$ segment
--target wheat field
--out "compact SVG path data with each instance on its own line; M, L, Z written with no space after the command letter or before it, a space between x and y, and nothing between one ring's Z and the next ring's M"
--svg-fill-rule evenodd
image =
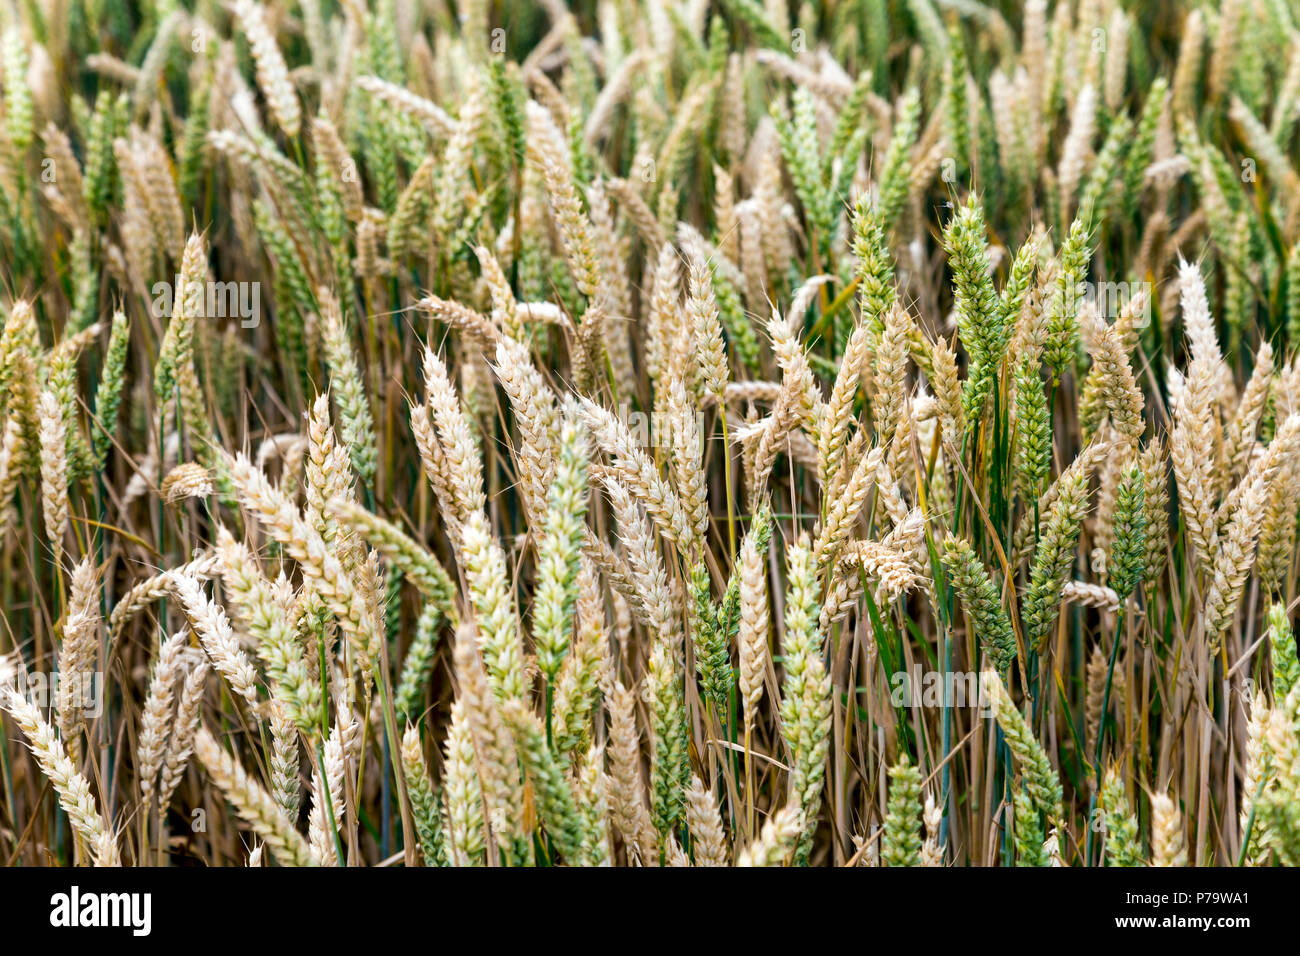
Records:
M0 8L0 862L32 866L1255 866L1300 864L1300 671L1295 636L1300 546L1300 4L1293 0L1026 0L542 0L33 0Z

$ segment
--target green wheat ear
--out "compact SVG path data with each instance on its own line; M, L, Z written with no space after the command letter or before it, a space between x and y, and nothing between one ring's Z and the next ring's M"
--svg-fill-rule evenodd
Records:
M1125 793L1122 779L1113 769L1107 773L1101 796L1100 805L1104 809L1105 832L1105 849L1110 865L1124 867L1146 866L1139 835L1138 823L1130 808Z
M999 672L1004 672L1016 655L1017 650L1014 632L1002 604L999 591L968 541L962 538L950 537L944 542L942 560L951 582L973 622L976 636L984 653Z
M903 754L889 772L890 782L888 801L888 811L885 819L881 859L890 867L909 867L919 865L921 849L920 825L922 809L920 797L920 777L918 769L912 765L907 755Z
M1021 787L1016 790L1014 798L1014 833L1016 866L1042 867L1051 865L1044 846L1045 838L1040 812L1025 788Z
M1267 615L1267 632L1271 650L1275 701L1281 702L1287 698L1300 680L1300 662L1297 658L1297 643L1284 604L1275 603L1270 606Z
M1134 591L1141 581L1144 569L1147 538L1147 519L1145 505L1145 486L1142 470L1138 461L1133 461L1125 468L1117 491L1113 525L1113 543L1107 564L1109 584L1122 600Z

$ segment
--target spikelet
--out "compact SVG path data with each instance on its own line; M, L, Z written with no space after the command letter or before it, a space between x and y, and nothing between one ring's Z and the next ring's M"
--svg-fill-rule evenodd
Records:
M582 820L583 836L581 860L585 866L610 866L611 860L609 818L609 780L602 768L604 757L603 749L593 746L579 765L575 787L578 812Z
M22 426L16 416L7 416L4 420L3 431L0 435L0 543L6 539L9 528L13 526L16 514L13 502L23 465L22 456Z
M1185 377L1171 370L1171 397L1175 423L1170 438L1170 453L1179 490L1180 507L1199 562L1206 567L1212 566L1217 542L1217 524L1214 518L1215 471L1218 458L1217 422L1215 412L1222 359L1205 295L1204 285L1196 265L1180 263L1179 279L1183 317L1193 357Z
M554 697L552 734L553 744L559 754L567 757L589 740L593 713L598 705L601 687L605 682L611 665L604 597L594 563L583 555L579 561L577 580L576 638L560 674Z
M927 790L922 813L926 836L921 848L921 865L928 867L941 867L944 863L944 846L940 837L943 814L932 793Z
M1007 343L1009 332L993 286L986 249L983 211L971 196L945 227L944 243L953 277L955 319L961 341L971 358L969 375L963 390L962 402L966 419L978 420L982 415L985 402Z
M445 364L432 349L426 349L424 355L424 374L426 386L426 399L431 418L436 425L443 451L459 520L464 521L472 514L482 511L485 503L481 459L470 422L451 383Z
M1133 460L1124 467L1117 489L1111 529L1112 542L1107 562L1107 580L1113 589L1118 601L1123 601L1143 579L1147 549L1148 517L1145 505L1146 496L1143 472L1139 461Z
M516 615L510 595L504 555L496 541L488 533L485 515L475 511L463 530L462 550L470 595L476 614L480 646L494 693L501 699L522 698L525 691L523 650Z
M1118 611L1121 603L1119 595L1114 589L1101 585L1076 581L1067 581L1061 588L1061 600L1065 603L1074 603L1104 610L1110 613Z
M1093 342L1091 347L1094 363L1087 382L1093 382L1095 374L1098 410L1107 414L1111 424L1118 433L1132 440L1139 439L1145 427L1143 419L1143 399L1115 328L1099 319L1093 327Z
M334 496L324 502L326 516L340 527L362 538L389 561L414 587L436 604L440 611L454 618L456 613L452 603L454 589L447 571L433 554L390 522L371 513L356 502Z
M1244 860L1245 865L1254 865L1264 847L1263 833L1266 823L1267 809L1262 816L1259 812L1258 798L1268 791L1275 777L1275 765L1268 738L1272 709L1265 694L1257 689L1247 697L1248 708L1247 737L1245 744L1245 771L1242 782L1240 815L1239 820L1241 838L1247 850Z
M1046 340L1044 357L1054 376L1054 380L1059 381L1067 367L1072 366L1075 360L1078 336L1078 310L1083 298L1081 291L1091 254L1087 239L1087 227L1083 221L1076 218L1073 222L1059 252L1060 267L1048 304L1046 323Z
M300 767L301 758L297 725L290 717L287 709L274 700L270 703L270 720L272 735L272 745L269 760L273 797L290 824L296 824L299 814L301 802Z
M685 782L689 767L685 735L686 715L681 668L678 662L675 643L660 636L651 649L646 691L651 717L651 744L650 777L651 819L662 843L667 841L685 809Z
M313 725L320 710L320 688L318 682L310 676L293 622L276 599L271 584L262 573L248 548L236 540L225 527L219 527L217 534L217 554L227 599L241 625L255 639L258 656L265 666L273 696L288 718L305 730Z
M628 427L610 412L586 399L581 399L581 414L596 443L611 460L611 466L645 506L664 535L677 544L687 546L693 539L692 526L678 496L660 474L652 460L638 447Z
M1300 459L1293 456L1280 464L1268 491L1264 517L1259 536L1257 565L1260 584L1266 593L1279 594L1284 591L1296 544L1296 503L1300 496Z
M1273 689L1275 699L1279 701L1285 700L1300 682L1300 662L1297 658L1297 643L1284 606L1280 603L1274 603L1267 612L1268 634L1272 655Z
M18 25L7 27L0 39L0 57L3 63L3 76L5 119L5 130L9 141L17 152L22 153L32 141L34 126L34 116L32 91L28 83L29 52L30 48Z
M1235 502L1222 533L1218 536L1219 550L1215 555L1212 566L1213 576L1206 593L1205 622L1212 650L1217 650L1222 633L1227 629L1238 608L1245 582L1251 571L1265 510L1267 490L1281 462L1294 459L1300 451L1300 413L1290 417L1279 429L1267 452L1258 457L1239 487ZM1224 508L1233 502L1231 496Z
M423 703L426 686L432 670L443 613L434 603L426 603L417 622L415 636L407 649L397 690L394 696L394 705L397 716L404 721L413 721L419 717L418 706Z
M575 802L573 792L559 762L546 742L545 731L537 717L518 700L505 701L502 714L517 742L519 756L536 795L538 811L548 836L563 859L573 862L582 861L584 827Z
M1168 466L1163 443L1159 438L1153 438L1140 455L1140 465L1142 470L1143 508L1145 528L1145 542L1142 577L1149 589L1157 587L1164 572L1167 560L1169 522L1168 511Z
M210 472L201 465L191 462L185 462L172 469L164 478L160 489L165 502L172 504L191 498L206 498L213 494L215 489Z
M317 595L338 619L346 637L359 655L363 668L368 669L377 652L378 635L374 610L363 591L344 568L337 555L328 548L317 530L311 527L299 511L279 490L272 487L265 474L240 453L229 466L232 481L243 504L301 566Z

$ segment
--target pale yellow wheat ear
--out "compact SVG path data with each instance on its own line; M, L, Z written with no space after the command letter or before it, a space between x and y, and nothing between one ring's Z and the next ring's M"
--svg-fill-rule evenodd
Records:
M921 861L923 866L932 867L940 867L944 865L944 844L940 841L941 825L943 813L933 794L927 790L925 795L923 811L923 820L925 827L925 839L921 849Z
M266 24L264 7L255 0L236 0L233 9L248 40L256 67L257 81L270 106L277 123L288 137L297 137L301 120L301 112L296 92L293 88L285 63L274 38Z
M63 561L63 542L69 525L68 464L66 454L67 436L62 408L54 392L47 389L40 393L38 413L40 450L41 497L44 521L54 565L61 568Z
M657 864L654 832L646 799L646 791L641 775L641 744L635 716L636 697L633 691L616 682L607 697L607 707L610 715L609 738L610 777L612 785L610 800L611 819L632 860L647 865Z
M191 462L180 464L165 476L160 489L164 500L170 505L191 498L206 498L213 494L215 488L211 473L201 465Z
M696 254L689 260L686 308L691 330L693 350L699 364L705 389L719 401L723 400L729 373L709 263Z
M0 542L7 539L9 529L14 526L17 512L13 502L22 468L23 429L17 415L9 415L4 418L3 430L0 434Z
M782 390L770 416L755 428L754 447L746 476L751 506L756 508L764 495L768 479L778 454L788 448L791 431L803 428L815 437L821 410L820 390L803 349L800 331L802 311L807 308L811 297L824 282L824 276L805 282L785 318L773 310L768 326L774 352L782 372Z
M120 858L111 827L100 812L88 780L77 771L55 730L41 715L38 709L13 686L0 686L4 706L25 735L34 758L58 795L59 803L66 813L82 847L92 850L97 866L120 866Z
M426 349L424 357L424 372L426 387L426 398L431 418L437 429L438 436L446 462L446 469L459 520L466 521L471 514L482 511L485 502L480 454L473 435L473 430L449 377L446 365L431 349Z
M871 340L870 329L866 323L859 323L849 335L821 425L818 440L819 466L824 487L830 486L840 470L852 418L853 404L865 373L868 372Z
M227 679L235 693L242 697L255 709L258 704L257 673L235 636L228 617L223 609L205 595L201 584L195 577L181 576L173 584L174 592L202 646L212 662L213 667Z
M678 495L663 477L654 462L639 445L627 425L608 410L586 399L581 399L581 412L584 423L589 428L595 443L610 459L610 465L620 479L644 504L664 536L684 548L689 548L696 533Z
M293 614L284 604L274 585L267 580L247 546L235 540L229 530L222 526L217 530L217 553L228 606L245 630L256 641L257 653L264 665L275 703L274 714L282 713L305 729L312 726L320 711L320 684L309 672L303 649L299 643Z
M137 743L137 776L145 809L151 810L152 801L157 789L157 779L166 752L171 723L174 718L174 701L178 680L182 672L182 648L186 646L187 632L181 631L161 643L154 666L149 686L149 690L140 719L140 727Z
M1221 356L1205 293L1204 283L1196 266L1184 262L1180 264L1179 282L1182 301L1182 313L1191 352L1191 361L1185 376L1170 369L1170 393L1174 424L1170 440L1170 454L1179 488L1182 510L1199 563L1204 567L1212 566L1218 536L1215 512L1216 465L1219 452L1219 425L1217 415L1221 376Z
M695 854L695 866L719 867L728 865L727 838L720 815L716 798L705 786L698 776L692 775L690 788L687 792L686 820L693 839Z
M524 835L521 817L523 794L523 784L514 737L502 718L497 693L490 687L472 627L463 624L457 631L453 654L459 686L458 701L462 704L474 750L477 769L487 815L485 821L494 839L498 852L517 865L532 860L531 839Z
M346 811L344 792L345 758L339 729L336 725L325 742L323 752L324 777L319 767L312 772L312 803L308 820L309 842L312 854L323 864L337 866L345 863L339 857L335 844L337 833L344 826Z
M1187 850L1182 832L1182 820L1178 807L1168 794L1161 793L1151 796L1152 820L1152 866L1175 867L1188 865Z
M451 706L451 722L444 745L443 783L446 819L446 835L452 864L458 866L481 865L484 859L486 826L482 791L477 770L474 740L464 702L458 699Z
M758 712L770 659L769 628L768 572L765 554L761 553L752 535L747 535L742 544L740 558L740 624L738 638L739 664L739 686L743 707L743 719L747 737L751 734Z
M736 863L737 867L774 866L785 866L803 827L802 814L796 805L786 805L765 823L759 836L738 855Z
M240 453L228 465L232 481L242 503L258 520L261 525L299 564L312 585L313 591L337 618L345 636L356 651L367 680L378 649L379 633L374 609L365 592L340 562L338 555L327 547L318 531L310 526L296 506L278 489L272 486L265 474Z
M304 839L286 820L271 795L256 781L250 778L237 758L228 753L205 726L200 726L195 737L194 750L200 762L237 812L253 829L282 865L307 866L319 863Z
M508 396L516 425L519 431L519 440L513 450L518 463L519 477L532 521L540 523L545 507L546 494L555 473L555 463L559 445L561 417L555 395L533 363L527 347L513 338L504 338L497 344L495 371L500 384Z
M490 533L485 515L479 511L471 514L462 531L461 551L465 575L477 625L478 643L493 691L501 699L523 699L526 693L524 648L504 555L500 546Z
M562 142L563 138L552 119L541 106L531 101L527 105L527 118L530 134L527 141L530 153L541 170L556 225L560 233L571 273L581 293L594 300L600 288L601 280L597 254L590 235L591 227L582 206Z
M88 555L73 569L69 590L68 611L63 623L62 642L59 653L59 680L56 704L59 732L74 763L81 762L81 721L92 712L95 689L95 674L100 646L100 591L98 570Z
M1266 506L1269 488L1283 464L1293 461L1300 452L1300 413L1289 417L1279 428L1267 451L1258 457L1225 506L1233 504L1218 540L1219 548L1211 563L1213 577L1206 594L1205 622L1212 649L1217 651L1222 635L1236 615L1246 581L1253 567Z

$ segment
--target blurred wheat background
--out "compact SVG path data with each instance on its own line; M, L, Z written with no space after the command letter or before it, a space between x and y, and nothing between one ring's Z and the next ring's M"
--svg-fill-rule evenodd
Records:
M1294 1L604 0L577 3L469 0L10 0L0 5L0 729L0 860L11 865L1240 866L1300 863L1300 671L1294 635L1300 463L1300 5Z

